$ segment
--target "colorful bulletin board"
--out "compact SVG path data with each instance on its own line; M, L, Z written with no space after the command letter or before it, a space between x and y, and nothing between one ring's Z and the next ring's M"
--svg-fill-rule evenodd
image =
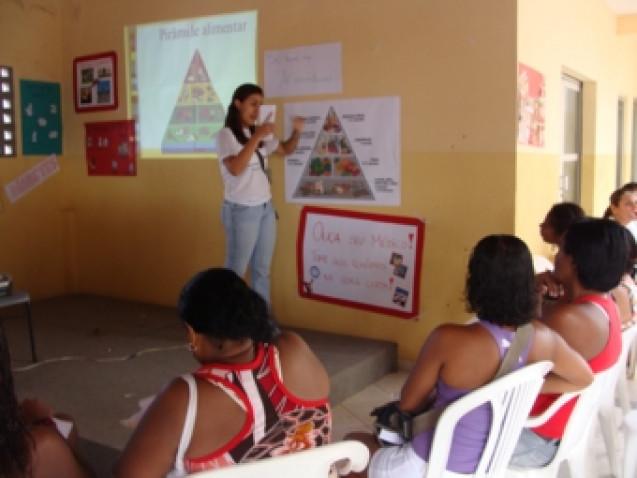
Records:
M424 223L419 219L306 206L302 210L297 242L298 290L302 297L408 318L415 317L419 311L420 274L425 231Z
M60 104L60 87L59 83L44 82L27 80L20 80L20 87L22 122L22 146L24 155L46 155L62 153L62 126Z
M88 174L92 176L104 175L117 176L136 176L136 151L135 120L121 120L117 121L85 123L86 137L86 155Z
M539 72L519 62L518 67L518 90L517 94L518 104L518 144L539 147L544 147L545 115L545 83L544 76Z
M73 63L75 112L83 112L116 109L118 105L117 78L117 54L113 51L75 58Z

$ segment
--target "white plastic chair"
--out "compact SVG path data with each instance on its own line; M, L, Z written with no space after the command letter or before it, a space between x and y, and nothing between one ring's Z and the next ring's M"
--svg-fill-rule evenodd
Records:
M436 426L427 471L425 478L479 477L484 478L496 478L504 475L522 429L546 375L553 365L549 360L526 366L473 391L446 407ZM486 403L491 403L493 417L488 438L476 471L471 474L454 473L446 470L455 426L462 417L475 408Z
M637 410L633 410L624 417L624 432L625 436L624 457L623 472L625 478L631 478L637 476Z
M602 393L608 389L609 383L612 379L613 368L596 374L592 384L578 392L564 394L540 415L529 418L525 426L529 428L533 428L544 424L567 402L572 398L579 397L577 402L573 409L566 426L555 456L551 462L544 467L523 469L509 468L506 473L506 477L529 478L548 478L557 477L562 462L566 462L567 469L572 478L586 478L586 453L591 428L600 406Z
M348 440L297 452L247 463L230 466L217 470L206 471L189 475L189 478L284 478L290 477L317 478L327 478L334 464L339 475L343 475L353 471L359 472L365 469L369 460L369 451L367 447L358 441Z
M618 436L619 424L617 423L615 409L615 393L603 393L600 398L600 406L598 414L602 433L610 465L610 469L613 476L617 477L621 476L620 460L619 459ZM621 405L622 411L624 415L630 411L630 399L628 393L628 387L626 375L628 370L626 366L629 352L637 334L637 326L632 326L622 332L622 351L617 363L609 371L607 379L607 390L616 391Z
M628 383L629 373L629 356L635 354L635 346L637 339L637 325L633 325L622 332L622 357L620 361L625 368L618 376L617 391L619 402L624 415L625 415L631 411L631 402Z

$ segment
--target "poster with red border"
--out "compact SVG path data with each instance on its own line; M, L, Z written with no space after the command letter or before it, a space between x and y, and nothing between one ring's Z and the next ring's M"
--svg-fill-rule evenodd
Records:
M117 109L118 105L117 66L117 55L115 51L111 51L75 58L73 62L73 73L74 105L76 113Z
M405 318L412 318L418 315L421 267L425 232L425 225L420 219L405 217L307 206L302 209L297 238L297 266L299 295L303 297Z
M86 139L86 156L88 176L136 176L137 172L136 159L137 149L135 133L135 120L121 120L117 121L85 123Z

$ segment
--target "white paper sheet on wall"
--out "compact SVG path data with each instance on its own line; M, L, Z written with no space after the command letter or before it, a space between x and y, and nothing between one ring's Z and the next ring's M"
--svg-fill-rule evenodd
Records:
M264 72L264 85L266 97L300 96L332 93L341 94L342 88L341 43L330 43L282 50L271 50L265 52Z

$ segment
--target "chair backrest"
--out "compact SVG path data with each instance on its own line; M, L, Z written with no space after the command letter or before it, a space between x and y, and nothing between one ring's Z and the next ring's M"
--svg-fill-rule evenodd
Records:
M335 465L339 474L346 474L352 471L359 472L365 469L369 460L369 451L367 447L358 441L348 440L297 452L247 463L230 466L221 469L202 472L188 475L189 478L286 478L290 477L319 478L328 478L331 466Z
M637 338L637 323L627 328L622 331L622 350L621 355L619 361L625 367L627 362L630 351Z
M612 390L614 393L603 393L600 397L600 406L614 408L615 404L615 391L620 374L626 374L626 366L631 346L637 336L637 326L632 326L622 331L622 350L616 364L606 371L605 386L608 390Z
M434 434L426 476L428 478L444 476L452 442L453 432L459 420L470 411L484 404L491 404L492 420L486 445L475 473L467 476L484 477L492 477L503 476L529 413L543 383L544 377L552 367L552 362L544 361L525 366L473 391L446 407L439 419Z
M574 394L578 399L569 418L553 462L558 463L569 458L577 447L586 444L590 431L591 426L595 422L598 412L598 410L602 403L601 398L605 391L614 398L615 385L617 376L616 373L616 365L609 369L595 374L593 382L586 388Z

